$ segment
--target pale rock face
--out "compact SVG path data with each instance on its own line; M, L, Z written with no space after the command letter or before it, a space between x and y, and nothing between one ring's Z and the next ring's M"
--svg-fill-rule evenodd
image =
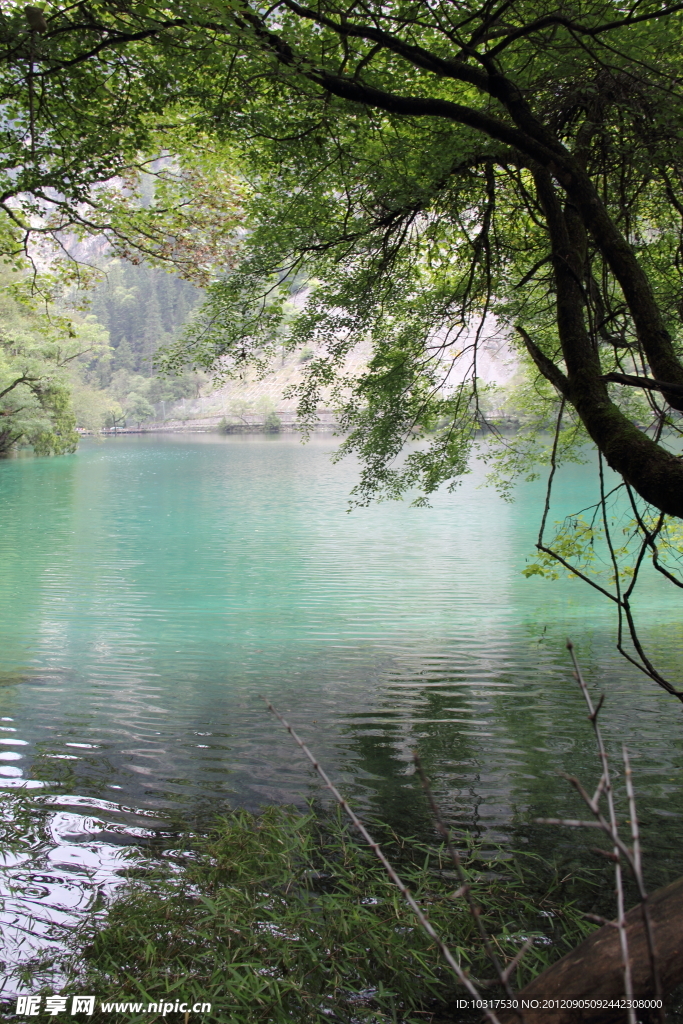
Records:
M296 422L297 396L284 396L287 389L302 383L310 359L324 352L310 349L275 355L269 372L262 378L254 368L246 367L239 379L230 379L218 384L207 383L200 397L165 404L164 417L166 429L178 428L202 430L213 430L222 420L247 428L251 426L258 428L269 411L276 413L285 429L293 427ZM444 371L444 391L448 392L475 374L481 382L503 387L511 382L519 368L519 361L509 342L508 334L493 317L487 317L478 338L473 327L444 349L442 360ZM364 371L371 356L370 342L360 344L348 354L343 372L353 378ZM330 397L323 388L323 402L318 410L321 429L332 429L336 420L334 410L326 404ZM434 339L435 350L447 340L437 335ZM294 300L296 305L302 305L303 299L300 293ZM476 363L472 358L475 340L477 347ZM146 423L146 429L154 429L155 423Z

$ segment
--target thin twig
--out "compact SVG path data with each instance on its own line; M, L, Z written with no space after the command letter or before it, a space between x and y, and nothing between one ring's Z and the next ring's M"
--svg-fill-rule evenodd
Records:
M660 1022L665 1022L665 1012L663 1008L663 999L661 981L657 963L653 924L649 911L648 897L643 880L639 829L630 761L627 749L624 744L622 750L625 772L625 786L628 800L632 843L632 868L638 886L641 903L641 910L648 949L648 953L653 980L655 998L660 1001L658 1015Z
M533 945L533 938L528 938L515 956L510 962L504 970L503 975L506 981L521 962L524 956ZM524 1019L522 1012L515 1007L515 1010L522 1021Z
M562 420L566 399L562 397L558 413L555 430L551 455L551 467L547 482L546 494L543 513L538 536L537 547L544 551L544 533L550 506L553 482L557 467L557 453Z
M623 882L621 868L621 844L619 840L613 793L608 759L598 722L598 716L602 703L601 701L595 709L575 655L573 643L568 640L567 645L573 663L575 676L589 710L589 715L595 735L604 778L604 790L608 806L609 820L609 834L613 842L613 850L615 857L615 883L617 899L617 921L623 965L624 979L624 995L628 1002L627 1016L628 1024L636 1024L636 1015L632 1005L633 999L633 988L626 927ZM587 798L589 805L596 815L602 816Z
M480 908L474 902L461 860L459 852L452 842L450 832L445 823L435 799L429 780L423 768L417 751L413 751L413 760L437 826L438 830L444 841L461 883L461 890L466 899L471 916L475 922L486 953L509 1000L515 1000L515 993L510 984L510 971L503 969L489 941L489 937L482 921ZM517 966L526 948L518 953L512 962ZM524 1017L521 1011L515 1007L515 1011L520 1021L524 1024Z
M635 800L635 795L632 780L632 773L627 748L623 745L622 750L622 754L625 770L625 784L629 807L632 843L633 867L637 877L641 875L641 858L639 832Z
M610 838L613 847L611 851L600 849L593 851L614 862L618 913L616 922L608 922L594 915L584 915L589 919L618 928L623 962L625 995L627 999L633 999L632 984L626 927L623 884L621 867L623 859L631 869L637 884L641 902L640 904L655 995L658 1000L662 1001L662 989L657 964L652 921L650 917L647 894L643 881L639 832L631 769L627 751L624 745L622 752L625 767L626 787L630 815L632 848L628 847L619 836L608 759L598 721L605 695L594 705L578 664L572 642L566 644L573 662L575 676L589 711L589 718L595 734L602 771L600 779L592 798L575 776L564 775L594 815L594 821L584 821L577 819L535 819L539 823L599 828ZM608 821L604 816L599 805L604 793L608 806ZM660 1022L666 1021L663 1005L657 1010ZM635 1013L628 1009L628 1024L635 1024Z
M268 708L281 723L311 763L314 769L358 830L384 867L393 883L398 887L425 932L437 945L445 960L460 982L474 999L482 1001L482 996L465 971L461 968L448 947L440 937L377 843L372 837L350 806L331 781L322 767L292 727L265 697L262 697ZM485 1008L483 1013L492 1024L501 1024L492 1010Z

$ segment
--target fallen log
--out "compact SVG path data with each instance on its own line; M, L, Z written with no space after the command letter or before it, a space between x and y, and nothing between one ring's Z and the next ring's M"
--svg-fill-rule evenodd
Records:
M527 1024L624 1024L627 1018L625 1009L604 1007L571 1007L571 1001L617 1001L624 996L623 966L617 928L606 925L593 933L580 945L537 977L518 994L517 998ZM667 995L683 981L683 877L659 890L648 897L649 914L653 924L656 959L663 995ZM654 986L641 908L639 904L626 915L629 955L633 982L634 1000L654 1000ZM515 1011L496 1011L500 1024L520 1024ZM636 1013L638 1021L654 1021L658 1019L657 1011L637 1009ZM523 1001L532 1005L523 1007Z

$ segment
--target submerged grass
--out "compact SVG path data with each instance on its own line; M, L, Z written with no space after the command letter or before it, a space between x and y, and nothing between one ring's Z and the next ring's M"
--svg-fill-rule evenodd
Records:
M238 810L219 820L209 835L191 838L163 867L132 868L127 886L105 911L85 922L73 935L62 994L91 992L98 996L93 1020L116 1020L116 1013L102 1011L99 1002L211 1002L210 1020L248 1024L396 1022L466 1020L468 1015L451 1009L461 990L370 851L359 844L339 817L272 807L257 815ZM578 943L591 929L572 899L575 876L560 877L534 854L501 854L467 841L464 868L500 957L508 962L530 936L534 941L516 975L519 987ZM459 884L443 849L402 837L373 821L379 840L437 929L474 978L490 978L492 973L466 902L455 894ZM159 1014L126 1010L119 1019L153 1021Z

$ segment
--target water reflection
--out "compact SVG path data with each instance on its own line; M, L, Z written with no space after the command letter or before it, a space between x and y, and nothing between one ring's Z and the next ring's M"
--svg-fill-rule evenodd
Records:
M60 983L59 968L50 962L51 954L64 949L66 938L85 913L100 908L124 881L123 871L141 859L145 842L159 839L160 829L134 823L151 817L149 812L123 808L115 803L75 795L59 794L18 802L0 798L0 822L13 841L4 848L0 862L0 928L2 935L3 982L0 988L0 1000L21 992L35 990L36 980L57 989ZM22 981L17 969L29 964L35 965L38 957L49 965L35 974L33 980ZM22 789L42 789L39 782L26 781Z
M522 828L547 853L567 845L566 836L543 834L529 822L537 815L575 814L578 809L558 769L596 778L592 739L564 649L566 635L574 637L587 676L607 694L605 729L613 751L625 740L633 753L651 874L657 882L677 873L682 818L680 709L614 654L611 609L579 583L522 578L523 559L533 550L541 488L525 484L514 506L479 488L483 475L477 466L456 494L439 496L430 510L390 504L345 514L355 467L329 464L333 442L319 439L304 449L292 438L110 438L65 459L18 460L0 464L0 784L8 789L58 782L62 790L42 838L13 869L22 887L49 875L26 895L29 917L41 906L65 917L95 898L100 884L82 880L113 878L124 846L139 839L139 808L152 815L174 808L194 817L236 803L299 802L322 793L308 765L268 715L258 695L265 692L290 719L354 800L405 832L429 828L422 792L412 770L412 750L418 748L450 821L504 838ZM667 667L679 663L682 640L676 601L658 579L648 579L643 602L644 629ZM591 502L591 474L572 466L559 481L557 518Z

